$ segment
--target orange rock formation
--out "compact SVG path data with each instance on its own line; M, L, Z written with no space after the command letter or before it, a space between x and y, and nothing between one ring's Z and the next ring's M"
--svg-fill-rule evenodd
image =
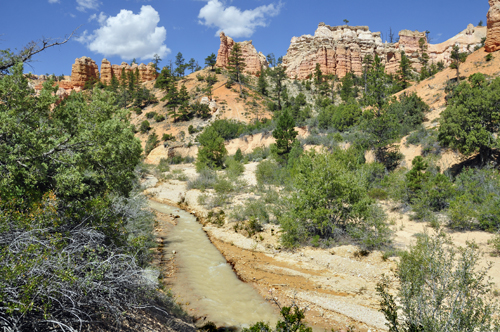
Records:
M487 15L487 38L485 44L485 50L488 52L492 52L496 51L500 49L500 0L489 0L490 8Z
M112 65L107 59L103 59L101 65L101 81L104 83L109 84L113 76L116 76L117 79L120 80L123 68L126 73L133 72L135 73L136 69L138 70L139 74L139 79L141 83L156 79L157 75L153 62L147 65L141 64L137 65L137 64L130 65L123 61L121 65Z
M321 71L325 74L334 74L341 78L348 72L352 72L357 75L361 75L363 70L362 59L367 55L375 56L376 53L384 64L388 73L394 73L398 70L401 57L401 51L405 51L411 62L414 69L419 71L421 67L420 59L421 53L419 42L423 37L431 62L444 61L447 65L450 61L450 56L453 45L458 44L463 50L480 44L481 38L485 36L486 32L485 28L470 26L459 34L446 42L436 45L428 44L424 32L402 30L399 34L399 41L395 43L383 43L380 32L371 32L367 26L337 26L333 27L320 23L314 35L307 35L292 38L290 46L283 60L287 75L292 78L304 79L313 75L316 63L320 64Z
M99 72L97 64L90 58L84 56L80 58L77 58L72 66L71 83L72 81L73 86L78 87L84 87L85 82L89 81L93 79L95 80L99 80Z
M268 65L266 58L261 52L257 52L251 41L245 41L237 43L241 46L242 56L246 65L245 72L255 75L261 72L261 66L267 67ZM223 68L227 68L229 57L235 43L233 39L225 35L224 32L220 32L220 46L217 57L216 67Z

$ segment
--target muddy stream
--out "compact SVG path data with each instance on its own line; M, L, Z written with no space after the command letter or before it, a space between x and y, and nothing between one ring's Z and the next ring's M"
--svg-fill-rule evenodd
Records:
M184 307L197 316L205 316L207 320L214 322L219 326L226 326L247 327L258 321L270 322L273 327L278 318L277 310L263 299L253 287L239 280L235 273L222 255L210 241L199 223L193 215L178 208L164 204L150 201L150 207L164 214L171 214L181 216L175 220L179 223L169 233L164 249L169 254L176 251L176 264L178 268L172 288L181 303L188 305Z

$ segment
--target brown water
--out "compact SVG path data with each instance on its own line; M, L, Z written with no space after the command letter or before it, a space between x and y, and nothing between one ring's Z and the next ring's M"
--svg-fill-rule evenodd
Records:
M246 327L258 321L270 322L273 327L278 318L276 310L258 294L254 288L238 279L231 267L222 255L211 242L194 216L182 210L168 205L150 201L150 207L162 213L179 215L178 224L172 230L167 239L165 250L169 253L176 250L176 261L179 267L174 285L174 293L184 302L190 302L189 307L196 311L197 315L204 316L218 325Z

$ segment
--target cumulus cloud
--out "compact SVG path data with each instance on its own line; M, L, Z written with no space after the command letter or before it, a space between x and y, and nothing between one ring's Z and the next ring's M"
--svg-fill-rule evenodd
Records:
M91 35L86 31L77 40L87 45L88 49L94 52L102 54L105 56L119 56L124 60L130 60L134 58L147 59L152 59L155 53L161 57L165 56L171 52L164 43L166 38L166 28L157 26L160 20L158 12L151 5L146 5L141 7L140 13L136 14L128 10L121 10L117 16L113 16L107 17L102 13L94 18L100 22L101 28L94 30Z
M218 0L209 0L205 6L200 11L198 16L200 24L210 27L214 27L219 28L215 35L218 36L221 31L223 31L228 35L235 38L244 37L250 37L255 31L256 27L264 27L268 25L266 18L275 16L279 14L281 8L281 4L276 5L272 4L260 6L251 10L245 10L243 11L236 7L232 6L226 7L224 3Z
M61 1L59 0L48 0L48 2L51 4L58 3Z
M92 14L89 18L89 22L95 20L102 26L106 22L107 18L107 16L103 13L105 12L101 12L99 15L95 14Z
M95 10L100 6L100 2L97 0L76 0L77 4L78 4L77 9L78 10L84 12L88 9ZM50 0L48 1L52 1L54 0Z

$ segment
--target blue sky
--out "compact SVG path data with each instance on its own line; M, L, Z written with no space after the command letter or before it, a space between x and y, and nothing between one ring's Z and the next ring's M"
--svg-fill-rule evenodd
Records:
M331 0L327 1L311 0L161 0L4 0L2 6L2 18L0 22L0 49L18 49L29 42L43 37L59 38L69 34L79 26L78 36L65 45L48 50L34 58L35 62L24 69L35 74L70 74L75 58L88 55L99 64L104 57L116 64L136 58L141 62L150 62L153 53L160 54L163 60L160 65L166 65L180 51L186 60L193 58L203 66L205 57L211 53L217 53L219 45L218 31L223 30L237 41L252 39L257 50L265 54L274 53L276 58L286 53L291 37L306 34L313 34L319 22L324 22L329 25L341 25L344 18L349 20L349 25L368 25L371 31L381 31L385 39L390 27L395 32L406 29L431 32L432 43L442 42L466 28L468 23L477 24L481 19L486 26L486 16L489 6L487 0L422 0L418 1L398 0Z

